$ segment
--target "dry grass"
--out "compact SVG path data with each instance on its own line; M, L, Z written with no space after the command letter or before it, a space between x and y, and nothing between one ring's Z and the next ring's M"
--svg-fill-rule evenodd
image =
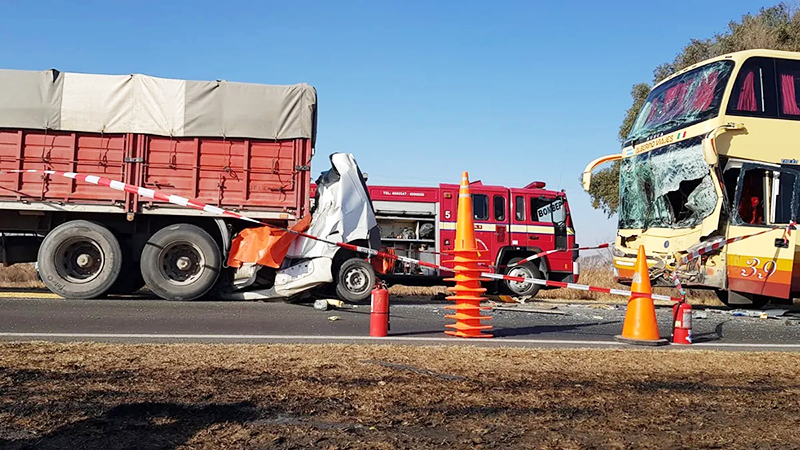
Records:
M23 288L43 288L44 286L38 278L34 269L34 264L20 263L6 267L0 266L0 287Z
M0 448L434 448L800 448L800 416L797 406L800 384L800 359L789 353L729 353L698 351L564 350L455 347L312 345L137 345L21 343L0 345Z

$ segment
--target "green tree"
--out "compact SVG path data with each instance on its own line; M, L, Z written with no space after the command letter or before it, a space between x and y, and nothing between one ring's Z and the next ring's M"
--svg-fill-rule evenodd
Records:
M680 70L707 59L737 51L760 48L793 51L800 51L800 11L782 2L775 6L761 9L758 14L745 14L739 22L733 21L729 23L726 31L707 39L692 39L672 61L657 66L653 73L653 83L656 84ZM601 209L610 216L616 213L619 203L619 163L617 162L608 167L600 170L593 175L589 193L594 208ZM644 103L651 86L644 83L633 85L631 92L633 101L624 118L619 130L619 138L622 142L628 134L639 111Z

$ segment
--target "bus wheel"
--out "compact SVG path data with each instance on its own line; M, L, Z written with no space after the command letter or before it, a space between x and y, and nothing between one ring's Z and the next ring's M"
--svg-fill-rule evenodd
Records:
M219 276L221 264L221 251L218 245L209 234L199 227L189 224L174 224L161 229L148 240L142 252L140 266L142 275L148 287L157 295L166 300L194 300L204 295L213 287Z
M520 282L507 280L503 282L505 291L510 295L519 296L535 296L541 288L540 285L528 282ZM529 278L542 279L541 271L531 262L524 263L507 269L505 274L511 276ZM508 264L512 264L524 259L516 256L510 260Z
M351 258L344 261L339 268L335 277L335 287L336 293L340 299L353 303L357 303L370 298L375 282L375 275L373 267L366 260L358 258Z
M89 299L98 297L108 292L120 275L122 266L122 253L118 240L109 230L101 225L83 220L74 220L62 224L51 230L43 240L38 253L38 270L43 283L53 292L70 299Z
M734 308L759 309L764 307L770 302L771 298L764 295L732 291L721 289L717 289L715 292L719 300L727 306Z

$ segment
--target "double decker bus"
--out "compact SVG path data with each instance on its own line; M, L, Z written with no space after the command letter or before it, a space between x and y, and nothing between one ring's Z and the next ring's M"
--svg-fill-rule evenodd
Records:
M589 190L592 169L606 162L620 160L618 231L613 248L615 277L622 283L631 281L638 246L645 245L651 278L656 285L673 285L672 273L686 286L713 288L725 304L763 306L771 300L790 300L800 294L800 250L793 224L798 218L800 187L800 53L766 50L748 50L713 58L684 69L655 86L650 92L618 154L598 158L586 167L583 177L584 189ZM748 236L697 257L698 250L729 239Z

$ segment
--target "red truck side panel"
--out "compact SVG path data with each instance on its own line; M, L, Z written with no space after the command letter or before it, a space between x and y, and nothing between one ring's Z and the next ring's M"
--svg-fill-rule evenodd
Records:
M220 206L245 210L264 210L302 215L307 212L310 171L302 167L309 164L311 156L311 142L307 139L272 141L231 138L176 138L142 135L101 135L97 134L1 129L0 134L0 169L50 169L100 175ZM140 211L146 202L135 204L122 193L98 186L82 183L76 185L73 180L49 177L43 180L39 173L0 175L0 198L58 201L105 205L125 201L127 211Z
M7 170L30 169L51 169L70 172L74 171L101 175L114 179L121 179L123 171L123 159L126 148L125 135L95 135L74 133L14 130L0 130L0 169ZM0 198L19 200L27 200L78 201L88 203L107 204L124 199L124 194L99 186L83 183L78 184L73 180L61 177L44 176L38 173L0 174Z

